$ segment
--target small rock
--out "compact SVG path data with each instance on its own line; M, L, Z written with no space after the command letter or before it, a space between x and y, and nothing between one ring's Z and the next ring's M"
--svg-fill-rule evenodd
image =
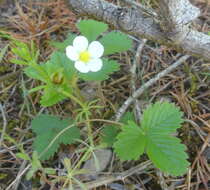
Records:
M98 83L94 82L89 83L91 82L86 82L86 85L81 89L81 93L84 97L86 100L90 101L95 99L96 98L96 94L97 84Z
M82 169L84 169L88 171L88 173L86 174L84 174L81 176L88 180L91 180L96 179L100 172L101 172L106 169L111 159L112 153L112 151L108 149L99 149L94 152L96 157L98 160L98 168L95 166L97 165L95 161L93 154L91 158L92 159L87 160L84 165Z

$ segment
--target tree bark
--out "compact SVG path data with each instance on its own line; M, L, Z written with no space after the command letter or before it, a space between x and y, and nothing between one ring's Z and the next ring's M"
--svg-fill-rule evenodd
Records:
M191 28L191 22L199 16L199 12L197 8L190 4L188 0L159 0L162 6L166 6L166 11L161 14L160 19L162 15L162 19L158 20L154 17L150 17L138 8L121 7L108 2L104 0L66 0L71 9L78 14L82 16L88 16L95 19L105 22L109 24L116 29L117 29L129 34L154 41L160 44L168 46L173 48L180 52L201 57L207 60L210 60L210 36L203 33L197 31Z

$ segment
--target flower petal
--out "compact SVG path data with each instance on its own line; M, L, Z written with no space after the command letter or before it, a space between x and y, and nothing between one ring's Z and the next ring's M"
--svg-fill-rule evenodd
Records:
M92 41L94 42L91 42L88 48L88 52L92 55L90 56L94 58L99 58L103 55L104 51L104 47L103 46L100 42L96 41Z
M101 70L101 69L103 65L103 64L102 60L97 58L98 59L93 59L89 62L87 64L89 68L89 70L93 72L97 72L97 71Z
M79 52L85 51L87 49L88 45L88 41L86 37L82 36L78 36L74 39L73 43L73 47Z
M79 54L76 49L72 46L67 46L66 49L66 53L67 57L73 61L75 61L79 59Z
M76 69L82 73L86 73L90 71L89 67L88 66L88 65L83 62L79 61L76 61L74 66L75 66Z

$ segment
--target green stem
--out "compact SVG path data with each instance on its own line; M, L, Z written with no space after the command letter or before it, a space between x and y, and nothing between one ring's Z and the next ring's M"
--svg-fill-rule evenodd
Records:
M75 84L74 89L75 89L75 93L79 98L83 103L85 100L85 99L82 95L80 90L77 85L78 84Z
M78 168L80 168L81 164L86 160L89 155L91 151L90 147L84 154L82 157L78 162L74 168L72 173L74 173L74 171Z
M71 84L75 91L74 94L76 94L76 96L78 96L80 100L80 101L84 102L85 100L81 93L80 89L79 89L77 84L78 78L76 74L73 78L72 83Z
M83 108L85 108L85 104L82 102L76 97L69 93L65 91L61 91L62 94L68 97L73 100Z
M91 147L94 147L94 143L92 134L92 130L89 117L87 111L85 114L86 119L86 123L88 132L88 137L90 144Z

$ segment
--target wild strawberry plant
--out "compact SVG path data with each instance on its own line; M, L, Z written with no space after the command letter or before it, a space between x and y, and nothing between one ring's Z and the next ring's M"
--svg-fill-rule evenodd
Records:
M92 20L82 20L76 25L81 34L77 35L72 33L68 34L66 40L62 42L50 42L56 49L45 63L38 63L39 52L35 47L33 43L29 46L21 42L14 41L11 47L12 52L19 58L10 60L14 63L24 65L24 73L29 77L39 81L39 85L34 88L29 90L28 93L34 93L38 91L41 93L40 104L45 107L52 106L62 101L69 99L78 105L74 111L78 114L74 118L62 119L57 116L43 114L36 116L32 121L32 130L36 136L33 144L33 148L36 153L39 160L43 161L51 158L58 150L61 144L75 144L82 143L86 145L84 153L78 162L69 172L79 170L82 163L92 154L94 154L94 150L106 145L106 147L113 147L114 151L121 160L138 160L142 154L146 153L156 167L169 174L176 176L186 173L188 165L185 146L173 135L177 128L181 127L182 119L182 113L174 104L157 102L144 110L140 125L135 122L135 118L131 112L127 112L120 121L120 127L115 125L105 126L101 132L101 141L98 143L94 142L93 127L93 111L100 111L100 107L97 100L89 101L82 94L78 85L81 80L88 81L102 81L108 79L111 74L120 69L119 63L115 60L110 59L109 55L126 51L130 49L132 45L132 41L123 33L116 31L107 32L108 28L107 24ZM80 125L85 126L88 143L84 142L85 136L80 134ZM42 166L39 163L38 166L32 166L32 173ZM21 158L30 158L25 153L21 153ZM78 183L74 177L75 183Z

